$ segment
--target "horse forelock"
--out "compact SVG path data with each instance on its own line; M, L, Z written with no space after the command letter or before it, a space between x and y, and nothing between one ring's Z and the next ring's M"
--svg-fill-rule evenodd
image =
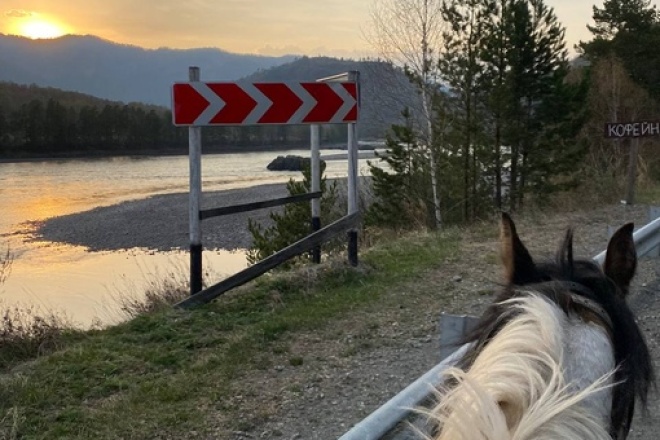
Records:
M542 296L533 294L507 300L497 306L515 312L474 358L469 369L454 368L446 372L452 386L446 390L432 414L443 428L437 440L456 439L522 440L531 439L610 439L608 432L608 402L601 404L610 394L612 359L603 374L594 377L593 372L600 370L590 365L585 365L592 374L578 382L564 375L567 359L571 364L570 371L580 371L580 365L569 358L577 351L565 346L566 330L573 327L588 324L573 322L553 302ZM585 332L584 339L600 341L599 349L611 352L611 347L602 347L602 342L609 343L605 331L595 328L595 333ZM596 355L594 362L602 362L602 356Z

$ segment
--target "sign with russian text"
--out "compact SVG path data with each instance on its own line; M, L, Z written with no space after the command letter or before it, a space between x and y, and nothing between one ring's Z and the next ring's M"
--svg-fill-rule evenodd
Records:
M320 124L357 122L358 112L357 83L353 82L342 82L326 83L318 82L306 83L294 82L272 83L207 83L193 82L173 84L172 96L173 124L180 126L248 125L263 124Z
M605 138L632 138L656 136L660 135L660 121L640 121L638 122L610 123L605 124Z

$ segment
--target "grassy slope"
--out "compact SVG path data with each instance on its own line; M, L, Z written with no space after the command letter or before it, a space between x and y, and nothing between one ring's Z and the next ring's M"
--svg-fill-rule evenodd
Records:
M373 248L363 256L361 269L356 270L338 264L324 265L298 273L267 277L253 285L203 308L190 312L171 310L143 317L110 329L71 336L71 340L59 351L31 362L15 366L2 380L0 387L0 413L4 417L0 425L0 435L4 438L76 438L80 439L153 438L182 438L194 431L203 436L207 417L231 419L238 416L230 403L234 383L249 372L270 366L269 354L276 353L290 334L332 324L332 320L354 315L357 320L370 305L375 304L386 290L402 284L439 265L458 249L458 234L446 232L439 235L416 235Z

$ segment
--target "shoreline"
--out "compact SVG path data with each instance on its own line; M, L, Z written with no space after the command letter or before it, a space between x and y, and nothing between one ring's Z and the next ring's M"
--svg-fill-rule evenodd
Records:
M65 153L57 155L45 155L40 154L30 155L5 156L0 154L0 164L5 163L39 162L44 161L87 160L98 160L121 157L134 158L180 156L188 156L188 146L171 148L135 150L130 152L126 151L99 150L95 152L86 151ZM285 146L272 146L268 145L243 147L239 146L210 146L204 145L204 155L216 155L246 153L279 153L294 150L310 150L309 144L293 145L289 144ZM320 146L325 150L333 150L347 152L346 143L331 143ZM361 146L358 151L362 152L373 151L377 147Z
M169 149L165 150L141 150L130 153L126 152L114 152L110 151L106 152L100 151L95 154L83 153L79 154L47 155L24 156L10 157L0 157L0 163L50 162L65 161L85 161L102 160L112 158L131 158L140 159L154 157L188 156L188 149ZM269 147L248 149L237 147L222 149L214 149L209 147L205 147L204 155L222 155L224 154L278 152L288 151L292 149L305 149L305 147L298 147L294 146L289 148L273 148Z
M115 251L139 248L156 251L189 250L188 200L189 192L149 196L145 198L52 218L32 223L34 230L30 241L35 242L45 241L80 246L92 252ZM252 239L248 227L248 218L263 224L270 222L269 213L280 208L263 209L207 219L201 223L203 249L246 249L251 245ZM287 196L286 183L274 183L235 189L220 190L203 193L201 207L207 209L272 199Z

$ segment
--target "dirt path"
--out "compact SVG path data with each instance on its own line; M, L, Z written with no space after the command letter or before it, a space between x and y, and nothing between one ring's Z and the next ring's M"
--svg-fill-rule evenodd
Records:
M270 438L316 440L335 439L439 362L438 347L439 343L438 324L441 312L476 315L489 303L500 279L496 223L489 223L464 232L460 254L423 278L388 292L375 309L357 311L340 321L312 333L294 336L286 352L276 357L274 367L251 376L236 386L233 406L239 409L240 419L229 422L218 413L214 437L219 439ZM594 256L607 245L607 225L618 226L631 220L640 226L648 223L647 208L611 206L593 211L550 216L534 215L516 221L521 236L534 257L553 255L568 225L575 225L575 251L577 256ZM641 260L634 285L631 302L653 353L655 365L659 365L660 312L658 260ZM649 417L636 419L630 439L660 439L659 400L655 392L651 397ZM302 365L292 366L290 360L294 357L303 359Z

